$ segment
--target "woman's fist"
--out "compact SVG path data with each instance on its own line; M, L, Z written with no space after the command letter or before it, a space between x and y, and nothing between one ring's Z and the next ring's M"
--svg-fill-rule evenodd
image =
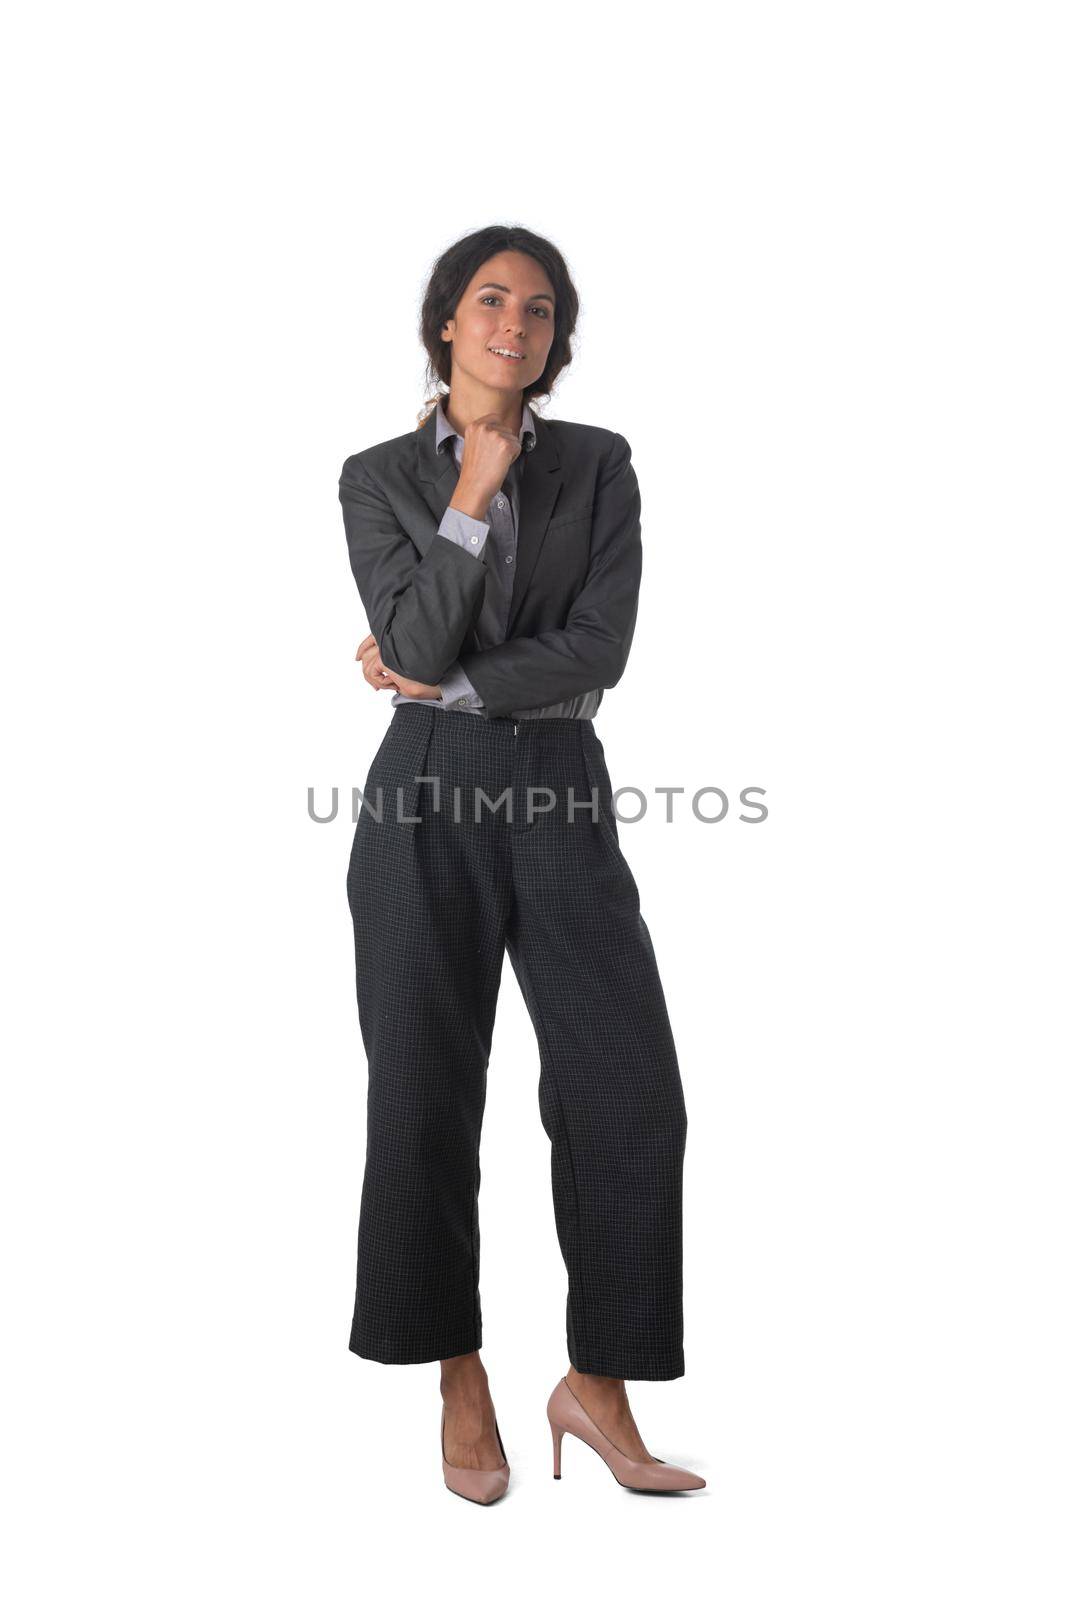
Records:
M522 452L521 438L505 426L497 416L490 414L469 422L464 433L463 457L458 483L450 504L479 520L485 520L490 500L500 489L510 467Z

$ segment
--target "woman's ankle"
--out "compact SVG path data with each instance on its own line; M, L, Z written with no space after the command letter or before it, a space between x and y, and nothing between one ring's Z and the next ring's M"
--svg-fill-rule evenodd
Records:
M442 1397L446 1402L450 1399L461 1401L465 1399L476 1400L488 1393L488 1379L478 1350L465 1355L441 1361L440 1390Z
M566 1383L576 1394L583 1392L589 1395L598 1396L607 1401L613 1400L621 1402L626 1398L625 1380L593 1374L582 1373L571 1365L566 1375Z

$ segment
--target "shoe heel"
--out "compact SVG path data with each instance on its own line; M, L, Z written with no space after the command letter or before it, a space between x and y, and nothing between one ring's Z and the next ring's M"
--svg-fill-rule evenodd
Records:
M553 1422L550 1422L553 1442L553 1477L558 1481L561 1477L561 1446L564 1430Z

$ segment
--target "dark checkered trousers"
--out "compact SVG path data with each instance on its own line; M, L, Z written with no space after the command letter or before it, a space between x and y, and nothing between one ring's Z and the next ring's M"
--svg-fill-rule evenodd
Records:
M367 775L350 861L347 890L354 924L358 1010L368 1064L366 1159L359 1220L355 1307L349 1349L382 1363L426 1363L475 1351L483 1344L479 1278L479 1146L503 954L506 948L540 1047L539 1109L551 1146L551 1181L557 1233L568 1276L565 1322L568 1357L578 1371L626 1379L665 1380L683 1376L682 1195L687 1118L675 1047L652 943L633 876L621 849L603 747L590 719L459 716L407 703L397 706Z

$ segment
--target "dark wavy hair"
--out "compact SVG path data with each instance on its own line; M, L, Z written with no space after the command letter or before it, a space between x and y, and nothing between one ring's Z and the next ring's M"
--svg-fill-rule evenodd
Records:
M459 238L439 256L432 267L422 298L419 329L421 341L427 353L426 381L427 395L417 425L421 427L432 414L439 396L438 383L451 384L452 344L441 337L442 326L454 316L461 296L481 264L502 251L521 251L538 262L549 278L555 297L553 342L543 373L523 390L526 401L550 394L559 375L572 361L572 340L579 312L578 296L562 253L549 239L518 226L491 225Z

